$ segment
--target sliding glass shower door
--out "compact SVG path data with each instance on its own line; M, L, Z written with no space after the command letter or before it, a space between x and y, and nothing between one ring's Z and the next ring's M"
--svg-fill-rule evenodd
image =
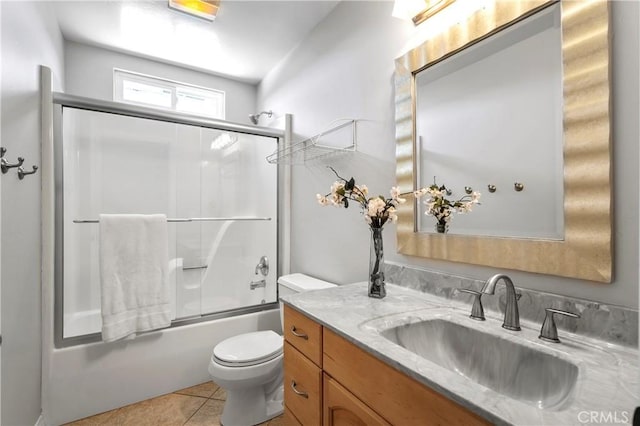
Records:
M63 271L62 276L63 336L67 338L99 332L101 327L100 311L99 240L97 219L101 213L138 214L165 213L168 218L170 264L169 269L174 302L173 319L198 318L208 314L225 312L277 301L277 169L264 159L277 148L277 138L254 135L64 107L63 111L62 152ZM268 263L269 267L257 267Z

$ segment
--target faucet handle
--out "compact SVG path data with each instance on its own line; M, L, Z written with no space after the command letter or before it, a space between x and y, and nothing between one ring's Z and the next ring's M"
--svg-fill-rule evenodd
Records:
M457 290L461 292L470 294L474 296L474 302L472 308L471 315L470 313L470 318L481 321L485 321L483 306L482 307L481 297L483 293L470 289L462 288Z
M560 339L558 338L557 329L554 318L554 314L558 314L570 317L576 318L580 318L580 315L572 312L551 308L545 308L546 314L544 321L542 325L539 337L540 339L551 342L558 343L560 342Z
M263 277L267 276L269 272L269 262L267 257L266 256L262 256L259 261L255 268L255 275L258 275L259 271L261 273Z

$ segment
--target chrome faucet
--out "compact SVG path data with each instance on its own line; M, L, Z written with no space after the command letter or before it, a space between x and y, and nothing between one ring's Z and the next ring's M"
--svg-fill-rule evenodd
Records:
M269 272L269 264L268 259L266 256L262 256L259 261L255 268L255 275L259 275L257 274L259 273L266 277Z
M254 281L250 282L250 290L254 290L261 287L263 288L266 287L266 280L264 279L262 279L258 281Z
M520 331L518 304L517 301L519 297L516 293L514 285L511 279L506 274L496 274L487 280L481 292L481 293L494 295L496 285L500 280L504 281L506 288L506 304L504 320L502 327L509 330Z

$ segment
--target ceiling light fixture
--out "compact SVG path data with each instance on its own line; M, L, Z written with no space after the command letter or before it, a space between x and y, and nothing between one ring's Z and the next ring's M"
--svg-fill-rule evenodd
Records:
M175 10L181 11L197 17L205 19L209 21L214 21L219 8L220 0L169 0L169 7Z
M454 2L456 0L395 0L392 16L402 19L411 19L416 26L423 22Z

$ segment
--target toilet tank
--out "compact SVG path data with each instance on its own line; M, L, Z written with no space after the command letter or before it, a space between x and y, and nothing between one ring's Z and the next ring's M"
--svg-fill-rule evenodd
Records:
M292 294L308 291L328 288L336 286L336 284L331 283L311 277L307 275L299 273L292 274L281 276L278 280L278 285L279 297L281 297ZM284 327L283 318L283 304L280 300L280 310L281 326Z

